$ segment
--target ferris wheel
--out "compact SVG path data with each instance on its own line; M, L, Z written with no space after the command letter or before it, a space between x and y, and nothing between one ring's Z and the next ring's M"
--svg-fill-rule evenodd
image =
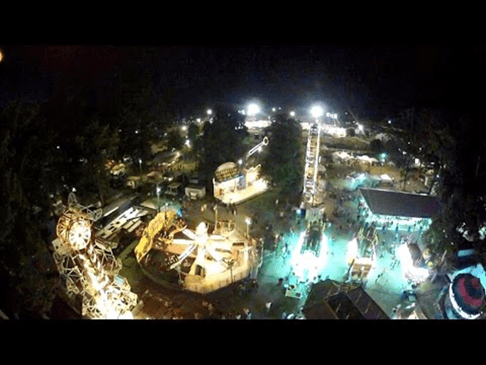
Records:
M129 283L118 275L122 265L121 260L116 258L106 242L95 237L92 232L92 223L101 216L100 210L93 212L77 203L74 194L70 194L68 201L69 205L59 219L56 229L58 239L53 242L55 251L53 255L60 274L65 279L67 295L72 298L79 293L82 297L82 314L92 318L117 318L123 315L130 315L130 311L136 304L138 295L131 293Z

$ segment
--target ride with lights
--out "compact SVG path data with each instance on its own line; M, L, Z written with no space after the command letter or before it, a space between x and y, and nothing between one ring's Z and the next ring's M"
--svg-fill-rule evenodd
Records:
M376 247L378 243L378 236L375 229L371 228L365 231L363 227L358 231L358 235L348 242L348 263L349 267L348 274L348 278L352 280L362 280L366 279L371 270L376 266Z
M244 162L241 158L237 164L233 162L227 162L221 165L217 168L213 179L214 197L226 204L237 204L262 193L266 191L268 187L265 179L260 177L261 165L249 166L246 161L254 154L261 151L264 146L268 145L269 141L266 136L262 141L246 153Z
M201 222L194 231L187 228L183 220L177 217L175 211L168 209L159 213L149 224L146 228L139 243L135 249L136 259L144 271L152 280L166 284L172 283L174 287L204 294L218 289L245 278L259 265L259 257L255 240L240 234L235 228L234 222L226 221L217 221L214 231L210 234L205 223Z
M449 319L478 319L483 312L486 303L485 290L479 278L468 273L460 273L454 277L453 281L450 283L448 293L444 302L444 306L446 314Z
M122 265L121 260L115 258L110 243L95 236L92 225L94 221L98 220L102 213L101 209L93 212L77 203L75 196L71 193L68 200L68 206L59 219L56 228L58 238L53 241L54 251L53 257L60 274L66 284L66 292L70 300L75 303L77 298L81 299L80 313L86 318L101 319L133 318L132 311L137 303L137 295L132 293L127 279L118 275Z
M323 109L317 106L311 109L312 116L316 118L316 122L310 126L308 135L304 176L302 200L301 207L305 212L305 219L307 223L307 227L306 231L300 234L297 246L294 250L291 257L291 263L294 274L302 281L310 280L314 281L324 266L326 261L327 249L327 237L325 233L325 226L322 222L323 209L319 205L319 201L316 187L318 178L318 171L320 140L320 125L318 119L323 113ZM297 211L300 215L301 210Z

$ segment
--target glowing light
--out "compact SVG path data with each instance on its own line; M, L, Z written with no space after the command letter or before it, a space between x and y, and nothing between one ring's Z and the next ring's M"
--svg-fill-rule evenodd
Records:
M276 110L276 108L272 108L272 111L275 112Z
M208 115L211 115L212 114L212 110L210 109L208 109L207 112Z
M186 147L187 146L190 146L190 141L188 138L185 142Z
M311 110L311 114L314 118L318 118L322 116L323 115L323 111L322 107L318 106L313 106Z
M294 117L295 116L295 112L293 111L291 111L290 114L291 117Z
M413 265L413 261L407 244L402 244L397 250L397 255L400 259L401 265L404 271L405 279L409 275L416 279L421 280L425 280L429 275L429 270L425 268L418 268Z
M260 107L256 104L250 104L248 107L247 115L253 116L260 112Z
M348 242L348 264L351 264L356 257L357 257L358 251L358 243L356 238L353 238L352 240Z
M0 51L0 62L1 62L3 58L3 54L1 50Z
M245 221L247 225L251 224L251 220L248 216L245 220Z
M187 130L187 126L182 126L182 130L185 131Z
M87 246L91 237L91 231L88 222L84 221L85 220L81 220L73 223L69 232L69 240L72 245L77 249L82 249Z
M240 158L238 161L238 164L242 165L240 164L242 164L242 160Z

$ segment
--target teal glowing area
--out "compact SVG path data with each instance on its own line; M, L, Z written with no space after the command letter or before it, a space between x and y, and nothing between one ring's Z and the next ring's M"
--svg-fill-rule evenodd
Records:
M311 229L306 232L301 232L296 245L291 255L291 263L292 269L296 277L303 281L307 280L312 281L319 275L325 266L327 261L328 247L328 238L326 234L321 231L319 234L318 241L316 242L315 232ZM308 242L309 240L313 241L312 245L318 245L317 249L312 249Z

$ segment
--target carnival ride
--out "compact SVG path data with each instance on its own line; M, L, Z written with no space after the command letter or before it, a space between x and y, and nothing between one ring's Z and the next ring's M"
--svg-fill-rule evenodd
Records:
M183 220L177 217L176 211L168 209L159 213L149 224L146 228L139 243L135 249L135 255L138 262L154 280L165 280L161 277L165 272L178 275L178 286L187 290L202 293L208 293L247 277L258 262L256 246L256 241L244 237L237 232L231 222L218 222L214 231L210 235L205 223L201 222L194 231L187 228Z
M137 295L132 293L127 280L118 274L122 266L121 260L115 258L112 251L113 245L109 242L95 236L93 225L102 215L101 208L94 212L78 204L72 192L68 199L68 206L59 218L56 229L58 238L53 241L54 251L53 257L60 274L65 282L67 296L74 303L77 296L81 297L81 314L87 318L102 319L133 318L131 312L137 304Z
M311 205L315 205L316 201L316 186L318 169L319 155L320 127L318 123L311 125L309 131L306 152L306 157L304 179L304 187L303 194L304 204Z
M444 308L448 319L478 319L483 313L486 303L486 297L485 290L479 278L469 273L458 273L449 285L449 289L444 300Z
M348 242L348 261L349 269L347 274L349 279L355 280L366 279L369 273L376 265L376 248L379 239L376 230L373 228L367 229L361 228L358 233L358 235Z
M291 262L294 274L301 282L312 281L319 275L326 262L328 243L327 235L325 233L324 227L318 223L311 223L306 231L300 233L296 247L291 256Z
M412 282L412 283L419 284L427 279L430 275L430 271L427 267L422 257L422 254L417 244L412 242L411 238L403 238L399 246L396 251L398 257L400 261L403 272L404 278Z
M302 281L309 279L313 281L323 267L326 260L328 240L325 231L325 226L322 221L322 217L324 210L319 205L317 190L319 156L320 134L320 126L318 122L310 125L308 134L305 165L303 189L301 208L305 210L305 219L307 223L307 228L305 232L301 232L297 245L292 254L292 265L295 275Z
M262 141L247 152L244 161L240 160L237 164L233 162L227 162L221 165L216 169L213 180L214 193L214 197L226 204L237 204L264 192L267 190L267 183L260 177L261 165L252 166L248 166L248 159L254 154L261 151L263 146L268 145L269 139L265 136Z

